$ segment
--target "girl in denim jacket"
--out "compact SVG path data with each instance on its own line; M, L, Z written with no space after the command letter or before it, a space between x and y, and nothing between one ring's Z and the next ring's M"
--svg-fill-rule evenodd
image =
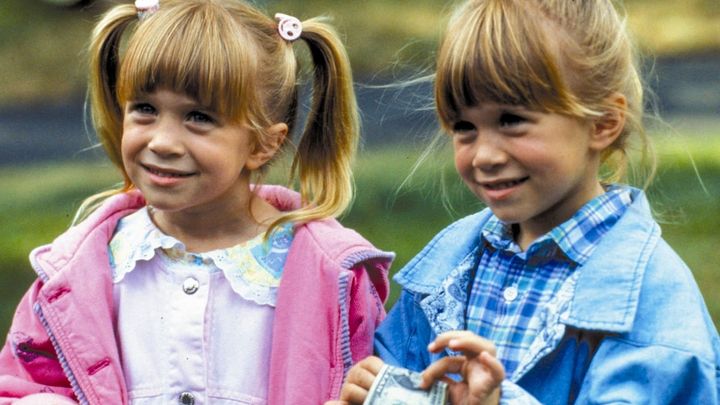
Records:
M439 120L452 139L456 169L467 186L488 208L458 221L439 233L394 279L403 287L400 299L377 331L374 356L352 368L340 398L347 403L361 403L384 362L422 372L424 387L439 379L448 382L452 404L547 403L718 404L720 349L719 337L689 269L663 240L643 191L622 184L632 141L644 155L650 155L649 141L642 128L643 92L634 53L623 22L609 0L466 0L453 15L438 54L435 95Z
M34 250L30 258L39 278L20 303L0 358L0 404L15 403L148 404L315 404L338 397L343 379L353 362L372 354L373 332L384 315L383 302L387 293L387 270L393 255L378 250L355 232L342 227L333 217L344 211L353 197L350 164L358 141L358 120L349 64L343 46L329 25L318 19L303 21L279 13L274 20L241 0L168 0L161 3L140 0L134 5L118 5L107 12L95 28L90 47L91 68L90 97L94 125L107 154L123 175L123 186L89 201L93 212L50 244ZM299 99L295 42L305 42L312 58L314 76L311 109L291 161L291 182L299 185L299 194L278 186L255 186L294 128Z

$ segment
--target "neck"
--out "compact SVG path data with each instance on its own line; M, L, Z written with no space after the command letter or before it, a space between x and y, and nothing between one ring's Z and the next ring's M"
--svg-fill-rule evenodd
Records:
M246 199L242 199L232 207L207 209L190 212L170 212L149 207L151 218L156 225L162 232L175 238L182 242L188 251L197 253L231 247L251 239L265 231L272 222L279 217L281 213L268 203L251 193Z
M601 184L597 181L591 183L586 187L575 190L574 194L576 197L573 202L567 206L565 210L559 210L551 209L552 215L541 215L532 220L517 224L514 228L514 234L515 240L519 247L524 251L536 240L549 232L554 228L571 218L574 214L588 202L597 196L602 195L605 191Z

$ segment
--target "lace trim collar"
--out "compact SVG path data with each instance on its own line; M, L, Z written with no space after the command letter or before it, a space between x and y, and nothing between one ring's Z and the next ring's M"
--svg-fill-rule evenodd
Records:
M126 275L136 269L139 261L159 260L168 270L180 268L195 268L199 271L222 272L234 291L245 299L253 301L260 305L275 305L277 292L288 251L293 237L293 228L291 224L285 224L279 228L265 241L262 234L248 241L229 248L200 253L188 252L182 242L161 232L151 220L146 206L132 214L120 220L109 246L109 253L113 283L120 283Z

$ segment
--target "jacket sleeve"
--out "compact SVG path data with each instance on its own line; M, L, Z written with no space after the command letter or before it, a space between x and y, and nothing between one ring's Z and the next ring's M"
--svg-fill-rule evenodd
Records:
M689 352L671 347L658 345L642 345L619 338L607 338L598 350L584 379L578 397L577 403L596 403L667 404L673 403L698 404L718 404L720 400L718 396L717 376L718 370L716 365Z
M4 346L0 352L0 404L10 403L19 398L26 398L25 401L30 401L34 397L39 401L49 404L58 403L66 403L70 398L74 398L70 384L62 369L50 339L33 309L33 304L41 285L40 281L36 281L22 299L17 309Z
M386 314L384 307L384 302L386 298L387 272L387 265L370 261L358 264L351 269L354 275L352 284L350 288L350 296L348 312L349 322L351 351L353 364L373 354L373 340L374 334L381 321L385 318Z
M431 362L427 346L435 337L424 314L418 303L419 297L403 289L396 303L378 329L375 335L374 351L377 356L390 365L403 367L416 371L423 371Z

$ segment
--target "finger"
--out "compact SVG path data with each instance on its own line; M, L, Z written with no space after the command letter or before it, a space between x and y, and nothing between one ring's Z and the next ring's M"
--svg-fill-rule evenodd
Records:
M460 352L469 357L474 357L483 352L488 352L494 356L497 350L492 342L473 333L469 332L466 334L456 335L447 340L448 341L443 340L446 344L447 348L454 351ZM443 349L445 347L440 347L438 351Z
M345 382L341 390L340 399L350 404L363 403L371 386L384 364L382 360L377 357L371 356L355 364L349 371Z
M443 333L437 336L436 336L435 340L428 345L428 351L435 353L440 351L447 347L450 340L459 338L464 336L471 335L475 335L468 331L462 330L456 330Z
M377 375L385 364L379 357L374 356L370 356L361 360L354 365L350 370L351 371L356 368L361 368L364 370L366 370L374 375Z
M376 375L372 370L359 365L354 367L349 371L344 385L354 385L367 390L371 387Z
M493 392L499 388L505 376L504 368L498 360L486 352L482 352L479 358L480 362L468 362L468 366L466 369L467 375L465 376L470 402L473 400L483 400L489 397Z
M380 372L385 363L379 358L374 356L370 356L360 361L349 370L346 380L346 384L349 383L354 384L369 390L375 378Z
M485 366L487 371L491 375L494 382L501 383L505 378L505 372L504 367L500 361L494 356L487 352L483 352L480 356L481 363Z
M365 400L368 394L368 390L362 387L352 384L344 384L340 396L340 400L338 405L362 404Z
M466 361L465 357L454 356L449 357L445 357L433 363L424 370L421 375L422 378L420 388L425 389L429 388L435 381L444 379L447 373L458 373L462 370L463 366Z
M428 350L432 352L438 352L446 348L455 351L461 352L469 357L475 357L485 350L495 356L496 350L495 345L490 341L471 332L463 331L455 331L439 335L437 339L428 346Z
M367 370L374 375L378 375L385 363L378 357L374 356L370 356L360 361L357 365L360 365L363 369Z

